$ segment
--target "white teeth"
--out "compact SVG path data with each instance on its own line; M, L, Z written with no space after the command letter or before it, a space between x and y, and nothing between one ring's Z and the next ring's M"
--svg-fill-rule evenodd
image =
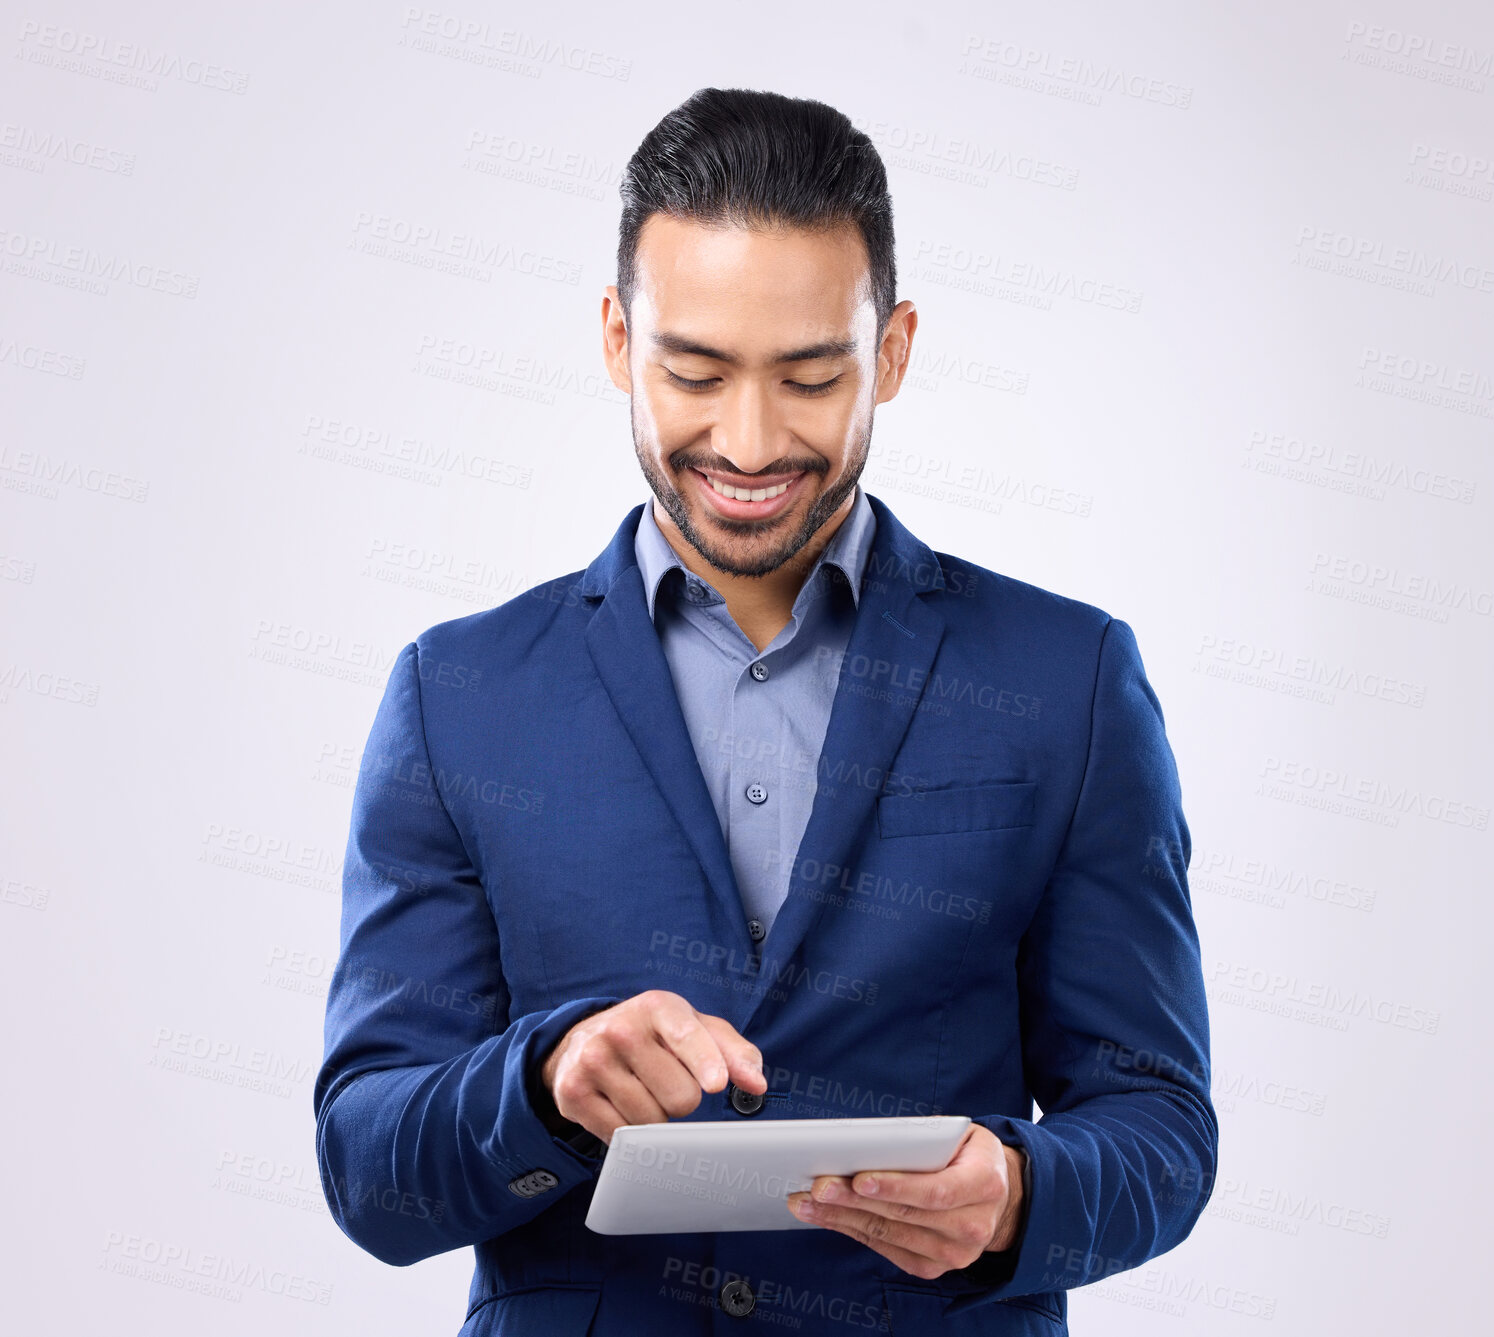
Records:
M706 475L707 480L715 491L724 496L736 500L757 502L780 495L792 484L786 483L769 488L748 490L721 484L713 477Z

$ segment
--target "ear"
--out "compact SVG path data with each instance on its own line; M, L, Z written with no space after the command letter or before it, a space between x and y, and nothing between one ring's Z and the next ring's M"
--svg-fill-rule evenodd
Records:
M897 393L910 361L912 341L918 319L915 305L909 300L904 300L895 307L889 317L878 353L878 374L875 402L880 403L892 399Z
M629 357L629 340L624 309L616 285L608 285L604 291L601 304L603 353L604 364L613 383L622 392L631 395L632 391Z

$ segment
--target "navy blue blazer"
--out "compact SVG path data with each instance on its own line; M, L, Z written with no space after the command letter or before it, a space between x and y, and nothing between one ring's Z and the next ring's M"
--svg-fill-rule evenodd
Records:
M324 1194L339 1228L373 1256L397 1266L470 1245L476 1262L462 1337L508 1333L608 1337L735 1332L744 1294L766 1319L801 1333L1066 1333L1066 1290L1143 1263L1186 1237L1210 1196L1217 1151L1204 983L1186 876L1191 849L1173 754L1130 627L1104 611L928 548L872 495L878 526L824 744L812 814L798 852L784 852L789 894L764 943L750 939L727 850L644 598L632 545L641 502L591 564L485 611L432 625L397 655L362 758L344 864L340 954L327 997L324 1061L315 1080L316 1150ZM858 1241L828 1229L604 1237L583 1225L600 1160L551 1134L529 1099L532 1065L589 1012L651 989L668 989L728 1021L762 1050L770 1088L759 1112L739 1113L726 1092L703 1094L696 1120L966 1113L1029 1157L1031 1190L1020 1247L931 1281L913 1277Z

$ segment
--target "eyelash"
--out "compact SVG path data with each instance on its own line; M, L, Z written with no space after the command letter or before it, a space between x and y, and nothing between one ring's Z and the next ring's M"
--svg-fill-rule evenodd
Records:
M805 384L791 381L785 383L793 386L803 395L810 397L826 393L837 385L844 378L842 373L825 382L813 384ZM692 391L701 391L713 384L717 377L704 380L692 380L680 377L665 367L665 372L673 384Z

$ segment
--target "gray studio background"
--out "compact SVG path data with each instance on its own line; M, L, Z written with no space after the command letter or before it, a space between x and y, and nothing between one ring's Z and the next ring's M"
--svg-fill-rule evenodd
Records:
M339 871L357 762L394 655L415 633L587 564L646 490L599 350L601 289L614 279L618 174L644 132L696 87L747 85L828 100L874 137L893 180L902 296L919 307L913 365L900 396L880 408L865 484L931 545L1102 607L1134 626L1180 767L1210 995L1222 1161L1210 1208L1182 1248L1070 1297L1077 1333L1394 1333L1475 1328L1485 1300L1471 1280L1487 1239L1488 1026L1473 975L1488 942L1491 444L1494 433L1494 20L1486 3L928 4L814 8L356 3L60 5L0 3L0 932L6 1047L3 1313L12 1332L455 1333L464 1313L470 1249L396 1271L357 1251L328 1218L317 1180L311 1093L337 936Z

